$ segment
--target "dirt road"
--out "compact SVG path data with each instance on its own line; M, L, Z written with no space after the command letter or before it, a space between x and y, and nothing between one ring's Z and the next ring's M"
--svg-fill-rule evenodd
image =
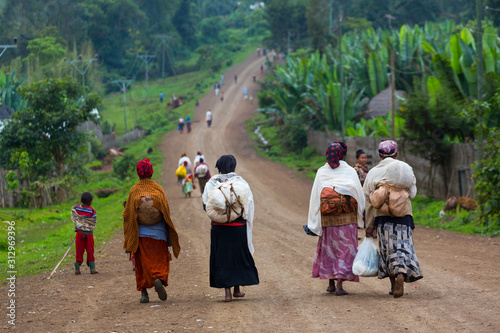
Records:
M100 274L90 276L86 268L81 276L72 275L73 257L65 261L63 270L50 280L46 279L47 274L27 277L17 281L16 327L8 326L6 314L0 326L1 332L179 332L192 331L227 332L500 332L500 285L498 281L500 270L500 240L466 235L417 227L414 233L416 252L424 273L424 279L412 284L406 284L404 297L395 299L388 295L390 281L362 277L360 283L345 283L350 295L341 298L325 292L328 281L311 278L311 269L317 238L305 235L301 226L305 224L312 181L305 179L298 173L257 156L245 132L243 122L254 114L256 106L256 86L252 82L253 72L261 79L259 68L265 59L255 54L225 74L226 83L222 88L225 98L223 102L211 92L200 103L191 134L171 133L165 136L162 148L166 160L163 179L154 178L164 186L171 208L172 218L178 230L182 249L179 258L172 261L167 302L160 301L152 289L149 304L140 304L132 266L123 252L121 233L100 248L96 261ZM213 173L216 159L223 154L234 154L238 162L236 171L249 182L255 198L256 214L253 234L255 250L254 258L260 275L260 285L242 288L247 297L223 304L223 290L209 288L210 223L203 210L200 192L196 189L192 198L184 199L174 175L178 159L184 151L193 159L197 151L203 152ZM245 84L253 94L255 104L243 100L242 89ZM207 108L212 108L214 121L209 129L203 121ZM1 288L2 310L7 314L7 290L5 285ZM238 83L234 84L233 75L238 74Z

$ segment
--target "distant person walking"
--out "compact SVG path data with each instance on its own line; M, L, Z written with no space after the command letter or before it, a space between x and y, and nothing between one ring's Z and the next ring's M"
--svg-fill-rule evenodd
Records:
M181 118L183 117L179 118L178 123L178 129L181 135L183 132L183 131L185 123L183 118Z
M190 116L188 116L185 121L185 124L187 129L187 133L190 133L191 131L191 122L192 124Z
M215 82L214 87L216 97L217 95L218 97L220 86L219 82Z
M244 86L243 90L243 94L244 100L247 100L248 98L248 90L246 86Z
M220 79L222 85L224 85L225 81L225 79L224 74L221 74Z
M260 69L260 73L263 74L264 70L264 67L261 63Z
M160 103L162 103L164 98L164 95L162 91L159 96L160 98Z
M251 93L249 99L250 99L250 103L253 104L253 96Z
M221 90L221 94L220 99L222 103L224 99L224 94Z
M212 114L211 110L208 110L206 113L206 120L208 127L211 127L212 119Z
M199 162L196 166L194 170L195 178L198 178L200 187L201 194L203 195L204 189L207 182L208 182L211 177L208 166L205 162L204 158L202 156L199 160Z
M257 53L258 57L260 57L261 49L259 48L257 48Z
M235 84L237 84L237 78L238 80L236 73L234 76Z

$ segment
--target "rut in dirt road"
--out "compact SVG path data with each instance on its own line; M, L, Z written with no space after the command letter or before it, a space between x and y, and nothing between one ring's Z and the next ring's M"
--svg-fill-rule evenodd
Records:
M350 295L340 298L326 292L328 281L310 278L317 238L305 235L301 226L306 223L312 181L304 178L302 174L261 158L254 151L253 144L246 134L244 122L255 114L257 105L243 99L243 85L256 97L257 86L251 78L264 62L264 58L253 54L244 62L225 72L226 79L238 74L238 83L228 79L223 87L224 101L211 92L201 100L194 116L191 134L167 133L161 148L165 158L163 178L153 177L164 187L182 248L179 258L171 263L167 302L162 302L150 291L150 304L139 304L140 292L136 291L134 272L122 249L123 237L121 233L95 252L100 274L92 276L85 271L77 278L73 275L71 259L64 262L65 270L49 281L44 275L26 277L17 281L17 325L13 327L2 322L2 332L173 332L196 331L233 332L500 332L500 287L497 282L500 271L500 240L416 227L414 234L415 249L424 274L423 280L405 286L405 295L398 300L389 295L389 281L375 278L360 278L360 283L344 283ZM209 288L210 222L202 208L201 193L195 189L192 198L184 198L174 176L179 157L185 152L193 159L197 151L202 151L213 174L215 162L220 155L233 153L238 163L236 170L250 185L255 199L255 216L253 234L254 256L260 279L260 285L242 288L246 297L223 304L223 290ZM213 124L209 129L203 120L207 109L213 111ZM6 288L2 286L2 300L5 305Z

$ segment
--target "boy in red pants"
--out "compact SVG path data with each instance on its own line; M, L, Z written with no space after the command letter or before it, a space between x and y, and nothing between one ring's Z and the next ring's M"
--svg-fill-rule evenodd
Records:
M75 276L81 274L80 267L83 262L83 255L86 250L87 252L87 264L90 268L90 273L95 274L99 273L95 269L94 246L93 230L97 222L95 210L91 206L93 199L92 193L84 192L81 197L81 205L77 205L72 208L71 213L72 220L75 225L76 239L75 245L76 249Z

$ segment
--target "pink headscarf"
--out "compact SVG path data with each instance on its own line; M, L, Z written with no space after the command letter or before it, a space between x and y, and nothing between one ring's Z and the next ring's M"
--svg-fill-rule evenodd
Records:
M397 154L397 144L395 141L391 140L384 140L379 144L378 151L381 156L386 157L391 157Z

